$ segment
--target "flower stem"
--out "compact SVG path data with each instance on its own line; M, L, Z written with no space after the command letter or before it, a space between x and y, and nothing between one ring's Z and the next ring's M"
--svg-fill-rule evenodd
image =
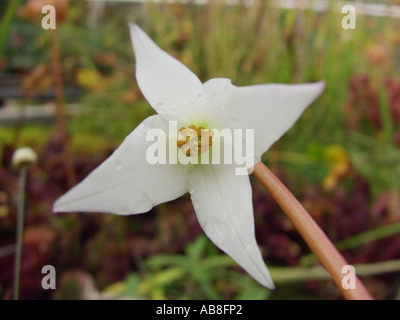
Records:
M13 299L18 301L19 297L19 293L20 271L21 259L23 239L23 233L25 202L25 190L28 165L23 165L20 170L19 184L18 189L18 198L17 219L16 242L15 256L14 265L14 270Z
M310 248L328 272L345 299L352 300L372 300L372 297L359 278L356 276L355 289L345 289L342 285L342 278L348 274L342 274L342 267L348 264L325 234L300 203L275 175L260 161L254 167L254 175L270 193L295 226Z

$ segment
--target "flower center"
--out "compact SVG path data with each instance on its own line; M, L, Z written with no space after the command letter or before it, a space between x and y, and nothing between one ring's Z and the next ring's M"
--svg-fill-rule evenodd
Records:
M214 132L210 129L206 129L203 127L197 127L191 124L188 128L184 127L180 128L177 142L177 146L181 148L182 152L188 157L193 156L198 156L199 153L204 153L209 149L212 144L212 137L214 136Z

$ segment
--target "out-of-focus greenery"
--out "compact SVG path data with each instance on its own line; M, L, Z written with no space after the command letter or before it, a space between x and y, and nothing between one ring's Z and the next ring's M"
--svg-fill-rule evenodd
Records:
M386 84L389 78L400 81L400 19L357 15L357 30L343 30L341 26L342 14L336 11L318 12L311 10L283 10L273 6L273 1L266 1L255 7L228 6L218 0L208 5L106 3L106 11L100 15L97 26L88 25L89 6L86 2L73 1L70 7L67 21L58 25L59 42L61 47L62 65L66 87L80 87L84 93L79 99L81 114L70 117L71 147L74 155L102 156L117 146L141 121L154 112L141 95L134 76L134 58L129 35L128 22L137 22L159 46L180 60L198 75L203 82L216 77L231 78L234 85L248 85L260 83L299 83L326 80L326 89L319 99L309 107L291 130L265 154L263 160L279 172L284 172L285 181L296 196L301 197L309 190L316 190L328 198L343 193L351 200L359 174L365 180L371 191L368 205L373 205L383 193L398 194L400 177L400 127L400 121L393 116L393 102ZM219 254L211 243L203 236L186 245L184 253L160 254L149 257L123 280L107 286L103 292L133 298L234 298L238 299L297 298L286 287L271 294L262 288L248 276L237 271L229 257ZM27 77L37 66L50 64L49 35L38 23L17 19L10 27L10 42L6 48L7 63L3 69L3 74L24 72ZM27 124L20 128L0 128L0 142L43 147L51 138L54 126ZM344 240L343 249L361 250L361 246L378 239L398 235L400 231L395 224L387 229L375 228L365 235ZM314 278L301 277L308 272L279 265L270 269L282 283L297 273L299 279L314 279L327 277L320 269L311 274ZM329 204L316 204L315 216L329 217ZM306 255L301 262L306 266L315 260ZM396 195L391 198L392 211L397 212ZM66 233L68 229L61 221L55 225ZM134 230L140 229L139 223L131 222ZM115 217L107 219L119 227ZM100 236L93 241L105 244ZM386 220L392 222L400 218L396 216ZM341 233L336 230L331 230L333 236ZM162 225L160 214L156 223Z
M202 81L217 77L228 77L237 85L246 85L271 82L284 83L298 83L325 80L327 85L324 94L308 109L295 125L271 150L275 151L273 159L266 154L265 159L279 162L280 152L288 151L299 154L303 159L320 160L325 148L330 145L339 145L355 160L353 164L371 181L377 175L381 177L380 182L372 184L377 194L381 191L396 185L390 177L392 169L387 173L388 166L380 165L379 158L373 171L368 165L369 161L354 151L364 147L363 154L375 154L374 148L384 145L391 146L394 142L394 123L390 116L387 94L383 84L387 78L397 75L400 68L399 55L399 19L357 15L357 30L342 30L341 25L342 13L331 10L322 13L311 10L283 10L273 7L267 0L264 5L254 7L236 6L227 6L217 1L212 5L113 4L109 2L95 29L87 28L88 4L74 2L69 11L69 21L58 27L61 47L63 68L67 84L77 84L87 91L80 103L91 110L89 114L74 118L70 124L72 132L77 135L83 132L99 135L105 139L120 141L142 120L153 112L138 90L134 75L134 61L127 24L130 20L140 24L162 48L178 58L198 75ZM366 144L358 138L349 139L345 108L348 96L350 78L358 74L368 75L381 100L380 113L382 120L382 128L378 130L370 129L361 133L373 140ZM9 45L10 65L29 68L49 61L48 42L48 33L37 26L27 27L25 22L19 22L12 28L12 32L29 32L37 36L26 36L27 42L18 55ZM318 162L298 163L297 158L290 159L284 158L293 183L301 184L304 176L316 181L327 174L327 168L322 168ZM399 165L393 152L394 166L399 169ZM356 112L362 113L361 106L353 106Z
M142 278L138 273L130 273L125 280L106 287L103 292L107 297L141 299L149 298L154 299L177 299L222 299L216 289L223 288L228 291L237 292L232 298L236 300L264 300L270 298L271 292L259 286L249 275L230 271L227 267L235 266L235 263L229 256L215 253L212 247L210 252L205 252L207 248L207 239L203 236L199 236L194 242L187 246L185 254L181 255L155 255L144 262L146 269L149 273ZM296 267L270 267L269 270L276 285L282 285L319 279L329 279L329 275L326 270L319 266L310 268ZM379 263L356 265L355 267L359 276L371 275L398 272L400 268L400 260ZM400 228L397 224L396 228L398 233Z
M209 242L205 236L201 236L188 246L184 255L157 255L150 258L145 262L146 269L149 270L149 275L142 280L138 274L130 274L125 281L111 285L103 291L105 294L116 295L139 299L149 297L156 299L166 299L166 293L168 290L168 297L176 299L191 299L195 298L222 299L216 288L223 287L223 283L226 282L225 278L236 284L239 288L232 288L239 293L234 299L265 299L269 296L269 292L258 285L247 275L240 275L226 270L226 267L234 265L234 262L226 255L217 254L214 248L209 246ZM212 251L207 254L209 258L204 258L206 248Z

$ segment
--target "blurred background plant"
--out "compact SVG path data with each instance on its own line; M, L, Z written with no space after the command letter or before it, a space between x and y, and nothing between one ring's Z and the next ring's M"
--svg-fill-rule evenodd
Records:
M204 5L196 4L104 1L27 0L0 1L0 297L8 300L12 295L13 258L15 237L17 174L10 169L13 150L21 146L30 146L39 153L39 164L29 170L20 296L25 299L116 298L151 299L302 299L339 299L339 293L319 267L312 255L289 221L256 180L252 181L257 240L278 286L273 293L262 288L224 255L203 235L188 197L158 206L148 214L125 217L92 213L51 214L53 201L68 189L70 175L65 165L65 144L56 138L60 127L55 107L56 92L50 31L41 29L41 15L37 10L45 3L56 5L58 17L57 32L68 126L67 142L74 173L79 181L109 155L132 129L154 112L140 93L134 77L134 60L127 24L131 20L143 27L158 44L193 70L203 81L217 77L230 77L235 85L245 85L271 82L290 83L309 82L326 79L327 87L323 95L304 114L292 129L266 153L263 160L289 187L331 239L338 244L349 263L354 264L372 293L377 299L392 299L400 296L400 209L399 183L400 177L400 18L357 15L357 30L342 30L341 25L343 14L335 9L336 1L331 1L327 11L320 12L310 9L281 9L272 1L255 1L251 7L240 1L234 6L218 0ZM57 289L45 291L41 287L41 267L47 264L55 265L57 272ZM399 1L387 1L393 5L400 5Z

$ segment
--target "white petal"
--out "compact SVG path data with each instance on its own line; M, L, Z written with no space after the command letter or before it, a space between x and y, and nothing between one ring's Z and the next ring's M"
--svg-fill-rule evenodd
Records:
M189 190L196 213L200 224L207 235L214 243L218 247L230 256L261 284L269 288L274 288L272 280L263 260L255 239L254 220L253 214L251 186L248 176L241 176L235 175L234 167L230 165L200 165L189 172Z
M169 113L179 109L192 102L203 92L202 84L195 74L180 62L158 47L147 35L144 31L134 24L130 24L131 37L135 54L136 62L136 77L140 88L144 96L155 110L159 113Z
M227 114L231 113L232 118L237 125L243 128L255 130L255 151L256 157L260 158L263 153L287 131L290 129L303 112L322 92L325 86L324 82L291 85L289 84L267 84L239 87L232 85L225 79L213 79L204 84L206 91L212 90L210 88L220 88L221 101Z
M146 132L152 128L162 128L167 124L157 115L146 119L131 133L125 139L118 149L104 162L79 184L57 200L54 206L54 212L90 211L119 214L121 215L142 213L148 211L157 204L175 199L186 193L188 188L186 167L179 165L160 164L150 165L146 159L146 150L153 142L145 142Z

